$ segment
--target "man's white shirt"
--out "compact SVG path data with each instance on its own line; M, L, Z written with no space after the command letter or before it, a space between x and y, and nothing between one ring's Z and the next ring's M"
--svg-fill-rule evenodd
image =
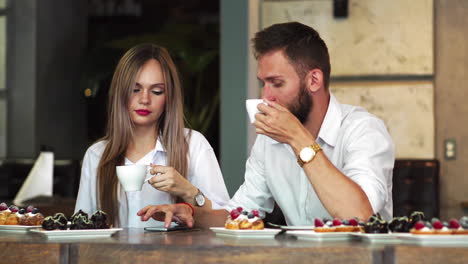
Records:
M386 219L391 219L393 210L392 195L392 178L394 162L394 145L385 125L381 120L360 107L341 104L331 95L328 109L316 140L329 160L344 174L360 186L367 196L374 212L378 212ZM288 225L313 225L315 217L331 217L320 201L305 172L299 165L295 154L289 145L281 143L262 135L258 135L246 165L245 181L224 209L229 210L241 206L249 210L258 209L262 215L273 210L275 200L282 211Z

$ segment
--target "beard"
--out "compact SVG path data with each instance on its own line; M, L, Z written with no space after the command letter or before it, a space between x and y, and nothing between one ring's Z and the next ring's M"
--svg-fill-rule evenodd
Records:
M310 95L307 90L305 83L302 80L300 84L300 89L297 95L294 99L292 103L288 105L288 109L303 125L307 120L308 116L313 106L313 103Z

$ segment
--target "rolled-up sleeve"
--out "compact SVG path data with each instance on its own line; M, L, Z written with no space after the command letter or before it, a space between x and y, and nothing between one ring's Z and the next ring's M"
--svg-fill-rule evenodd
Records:
M355 126L345 137L349 144L345 144L346 153L342 172L359 185L366 194L374 212L379 212L386 206L392 203L391 191L392 185L392 177L394 162L394 145L382 121L375 118L368 118Z
M236 207L240 206L249 211L252 210L259 210L261 217L265 217L265 213L272 213L274 206L274 200L265 178L264 147L265 145L264 136L258 136L252 149L251 154L246 163L245 180L228 204L225 209L229 211Z

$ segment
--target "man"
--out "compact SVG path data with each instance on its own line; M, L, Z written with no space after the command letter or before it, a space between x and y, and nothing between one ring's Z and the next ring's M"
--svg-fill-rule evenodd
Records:
M165 221L167 226L174 220L193 226L195 220L197 225L203 227L223 225L230 210L239 206L249 210L259 209L261 216L272 211L275 201L282 210L288 225L312 225L315 217L330 217L344 219L355 217L365 220L374 213L378 212L387 219L392 218L392 175L394 160L394 145L383 122L362 108L340 104L329 91L330 65L327 46L315 30L305 25L295 22L273 25L257 33L253 40L255 55L258 61L258 78L263 84L263 98L267 105L261 104L257 107L262 113L256 115L255 127L258 135L246 165L245 181L228 204L225 210L214 210L204 207L197 207L193 218L191 208L182 204L154 206L147 206L138 212L144 222L151 217Z

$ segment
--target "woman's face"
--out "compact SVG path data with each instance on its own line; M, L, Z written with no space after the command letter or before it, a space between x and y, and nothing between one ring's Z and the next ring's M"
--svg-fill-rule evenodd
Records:
M151 127L156 125L163 112L165 107L166 93L165 81L162 72L160 63L154 59L150 59L142 66L136 77L136 81L132 89L132 93L128 105L131 118L136 127Z

